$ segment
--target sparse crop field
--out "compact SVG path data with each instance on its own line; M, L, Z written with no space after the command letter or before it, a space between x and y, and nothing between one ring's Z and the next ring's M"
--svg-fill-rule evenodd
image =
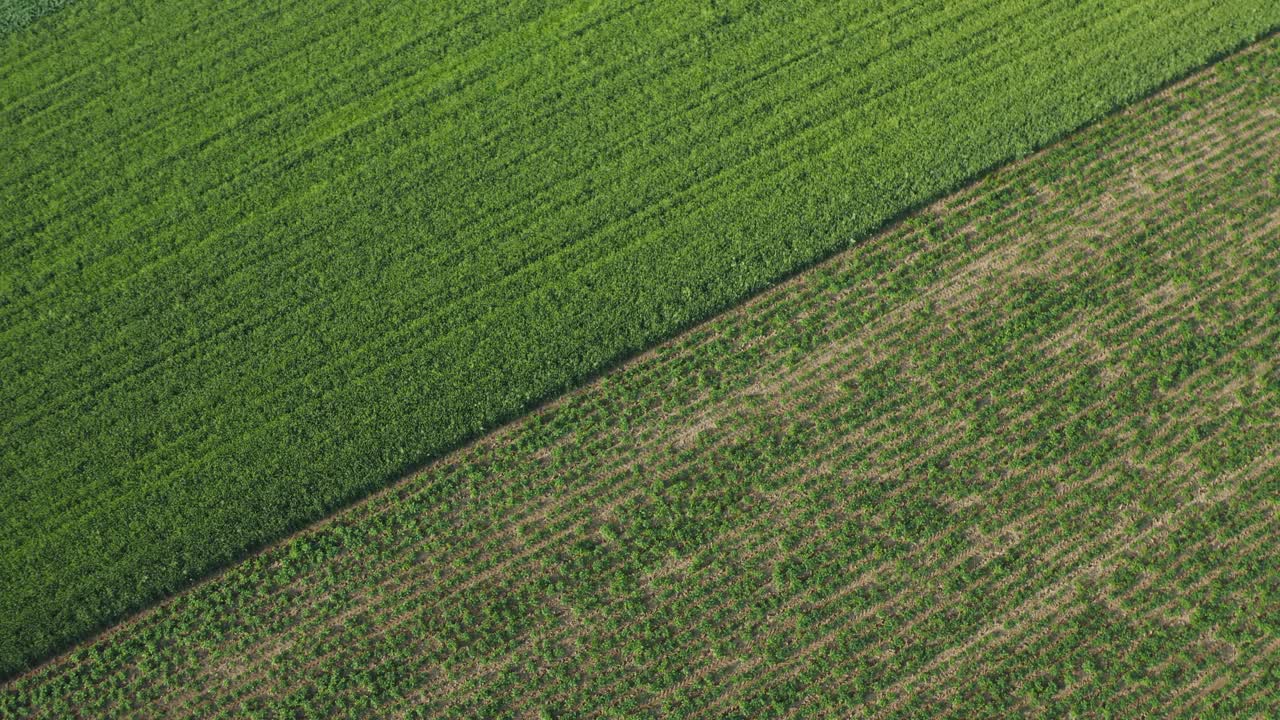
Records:
M228 717L403 715L473 717L1010 717L1275 717L1280 709L1280 357L1280 42L1273 38L909 217L905 221L449 456L391 489L193 588L3 687L0 712L53 717L195 714Z
M358 3L347 0L84 0L0 37L0 438L0 673L8 674L370 491L656 341L867 235L906 209L1045 143L1280 25L1280 3L1246 0L948 0L835 3L828 0L490 0ZM55 8L60 2L10 2L4 13ZM1031 286L1021 298L1033 309L1044 301Z

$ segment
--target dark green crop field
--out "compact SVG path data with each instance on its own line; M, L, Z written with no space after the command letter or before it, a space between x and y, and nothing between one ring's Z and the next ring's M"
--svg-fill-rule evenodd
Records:
M73 0L0 0L0 34L12 32L26 26L38 18L53 12L65 5L69 4Z
M121 624L108 633L0 687L0 717L398 718L1182 718L1280 718L1280 159L1280 38L1273 38L983 180L428 466L421 472Z
M348 1L79 0L0 38L0 661L6 674L375 488L643 347L863 238L892 218L984 170L1026 153L1279 26L1280 3L1251 0L960 0L920 2L551 0L356 3Z

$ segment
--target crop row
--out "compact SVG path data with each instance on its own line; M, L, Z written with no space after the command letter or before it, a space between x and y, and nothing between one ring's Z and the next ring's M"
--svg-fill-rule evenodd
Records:
M989 167L1027 152L1280 23L1280 8L1245 0L1091 2L986 0L831 5L825 2L635 2L305 3L110 0L75 4L5 39L0 48L1 185L6 212L0 222L0 422L6 471L0 496L0 672L12 670L367 492L628 355L873 231L892 217Z
M1274 164L1280 149L1280 49L1273 39L919 212L866 242L693 329L313 528L244 561L2 688L0 710L5 715L419 716L428 717L740 717L1093 715L1232 716L1276 706L1280 657L1280 587L1275 583L1280 377L1273 352L1280 340L1280 187Z

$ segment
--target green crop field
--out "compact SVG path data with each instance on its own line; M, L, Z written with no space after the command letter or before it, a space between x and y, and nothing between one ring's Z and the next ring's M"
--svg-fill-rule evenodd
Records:
M0 438L0 673L10 673L386 483L637 351L854 242L906 211L987 169L1024 154L1280 26L1280 4L1255 0L963 0L916 2L537 0L355 3L326 0L83 0L7 3L0 45Z
M0 34L12 32L21 29L40 17L50 13L67 4L73 0L0 0Z
M166 601L3 687L0 713L19 716L408 717L1174 717L1276 717L1280 708L1280 303L1280 38L1273 37L915 213L883 232L429 465L418 474ZM277 435L282 457L307 446Z

